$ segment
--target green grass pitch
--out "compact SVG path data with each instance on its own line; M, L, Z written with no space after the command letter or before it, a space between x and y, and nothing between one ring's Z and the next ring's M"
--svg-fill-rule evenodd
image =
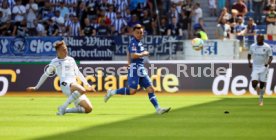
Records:
M190 96L174 95L172 96L168 94L164 95L156 94L161 106L172 107L172 111L164 115L156 115L154 109L150 103L146 94L141 95L127 96L115 96L110 99L108 103L103 103L103 96L93 95L88 97L92 102L94 109L91 114L67 114L64 116L55 116L57 106L64 102L66 98L63 96L6 96L0 97L0 140L28 139L43 140L65 139L70 140L81 140L85 139L94 140L107 139L114 140L135 139L143 140L147 139L152 140L173 140L177 139L182 140L192 140L196 139L207 140L223 140L227 139L236 140L276 140L276 99L274 96L270 97L265 97L265 104L262 108L257 105L258 100L256 96L241 96L243 97L206 95ZM229 111L229 114L225 114L224 111Z

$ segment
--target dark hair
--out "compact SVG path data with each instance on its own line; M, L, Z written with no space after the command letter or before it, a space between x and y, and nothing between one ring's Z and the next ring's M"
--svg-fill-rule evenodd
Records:
M133 31L135 31L137 29L143 29L142 25L138 24L137 24L133 27Z

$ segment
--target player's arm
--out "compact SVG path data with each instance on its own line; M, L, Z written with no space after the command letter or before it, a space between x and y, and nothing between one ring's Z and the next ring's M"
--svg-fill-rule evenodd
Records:
M132 59L138 59L145 56L149 56L149 52L148 51L144 51L141 53L132 53L131 56Z
M268 52L269 59L268 60L267 64L265 64L265 67L269 66L272 62L273 58L272 51L271 47Z
M131 63L130 53L127 51L127 55L128 65L128 67Z
M251 57L251 50L249 50L248 57L247 56L248 60L249 68L252 68Z
M84 85L88 87L88 91L92 91L95 92L95 89L93 88L92 87L87 81L83 74L81 73L76 63L75 64L75 70L77 75L84 84Z
M39 89L44 82L45 82L49 75L51 75L54 71L54 67L50 65L43 74L40 78L36 86L34 87L29 87L25 90L30 91L35 91Z

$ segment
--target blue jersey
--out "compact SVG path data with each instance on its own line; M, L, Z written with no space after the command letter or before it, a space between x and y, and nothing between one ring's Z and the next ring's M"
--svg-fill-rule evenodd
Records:
M133 37L131 40L129 47L128 45L128 50L130 55L134 53L141 53L145 51L143 45L143 43L142 42L138 40ZM135 59L131 59L131 63L133 64L134 63L138 66L143 66L144 64L144 59L142 56L141 58Z
M136 59L131 59L131 65L128 71L128 83L129 87L133 89L137 89L138 85L139 85L144 88L146 88L152 85L151 81L145 69L144 64L144 57ZM128 50L130 55L134 53L141 53L145 51L142 42L138 40L133 37L131 40Z

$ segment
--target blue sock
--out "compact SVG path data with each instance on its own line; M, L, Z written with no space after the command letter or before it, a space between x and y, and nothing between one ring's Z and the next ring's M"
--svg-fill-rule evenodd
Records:
M129 88L123 88L115 90L115 94L128 95L130 95L130 91Z
M155 109L159 108L159 106L158 102L154 93L148 93L149 99L151 103L152 103L155 108Z

